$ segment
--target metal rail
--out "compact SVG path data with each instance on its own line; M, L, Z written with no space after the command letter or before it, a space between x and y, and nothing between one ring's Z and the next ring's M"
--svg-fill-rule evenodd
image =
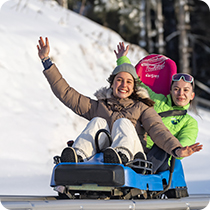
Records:
M160 200L162 199L140 200L84 200L80 199L70 200L57 200L56 197L48 196L50 197L24 196L0 196L0 199L4 207L11 210L78 210L84 209L87 210L126 210L124 209L131 210L175 210L196 210L205 208L209 203L210 195L190 195L190 197L183 198L179 199L168 199Z

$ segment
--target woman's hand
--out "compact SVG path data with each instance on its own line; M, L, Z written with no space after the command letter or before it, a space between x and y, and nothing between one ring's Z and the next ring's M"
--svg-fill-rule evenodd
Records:
M39 40L38 39L39 45L37 45L38 53L38 54L41 60L42 59L43 59L49 56L50 49L49 42L48 38L46 36L45 40L45 44L43 39L41 36Z
M126 56L128 52L129 48L129 44L125 49L124 43L123 42L119 42L119 44L117 46L117 51L114 50L115 53L117 58L118 59L123 56Z
M200 152L198 151L202 150L203 145L200 144L200 143L196 143L190 146L188 146L181 148L177 149L176 151L176 155L179 157L187 157L191 155L196 152Z

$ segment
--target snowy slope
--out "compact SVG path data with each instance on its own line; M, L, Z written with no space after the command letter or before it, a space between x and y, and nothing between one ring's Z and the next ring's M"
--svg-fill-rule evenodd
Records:
M42 0L10 0L3 5L0 12L0 96L1 100L0 107L0 159L1 163L0 184L0 194L22 194L41 195L46 194L51 195L55 194L49 186L51 173L53 166L52 157L60 153L66 145L66 140L75 139L85 126L87 121L77 116L70 110L58 101L52 93L47 82L42 73L43 68L37 54L36 44L39 36L49 36L51 51L50 55L68 82L78 91L92 98L95 90L108 85L106 80L116 65L114 51L118 42L123 39L116 33L70 11L65 10L52 1ZM190 193L210 193L209 162L210 138L208 132L210 125L210 113L204 110L198 109L202 119L195 115L199 123L200 132L197 140L205 144L202 152L184 160L183 162ZM132 45L128 56L134 64L147 53L139 47Z

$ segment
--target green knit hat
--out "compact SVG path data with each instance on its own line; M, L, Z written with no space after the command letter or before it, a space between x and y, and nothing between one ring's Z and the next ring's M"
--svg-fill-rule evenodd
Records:
M136 72L136 70L134 66L130 64L126 63L122 64L118 66L113 70L112 75L116 75L121 72L126 72L130 73L133 77L134 79L138 79L139 78Z

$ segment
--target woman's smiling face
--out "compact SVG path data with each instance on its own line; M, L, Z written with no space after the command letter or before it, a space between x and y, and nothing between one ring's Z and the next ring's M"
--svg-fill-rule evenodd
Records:
M116 97L123 99L123 98L127 98L133 93L134 89L134 80L131 74L130 74L126 72L119 72L115 77L112 86L111 86L113 90L113 95Z
M172 99L175 105L178 106L182 107L188 104L194 98L195 94L193 90L192 84L188 82L186 82L182 79L179 81L177 81L173 82L170 93L171 93Z

